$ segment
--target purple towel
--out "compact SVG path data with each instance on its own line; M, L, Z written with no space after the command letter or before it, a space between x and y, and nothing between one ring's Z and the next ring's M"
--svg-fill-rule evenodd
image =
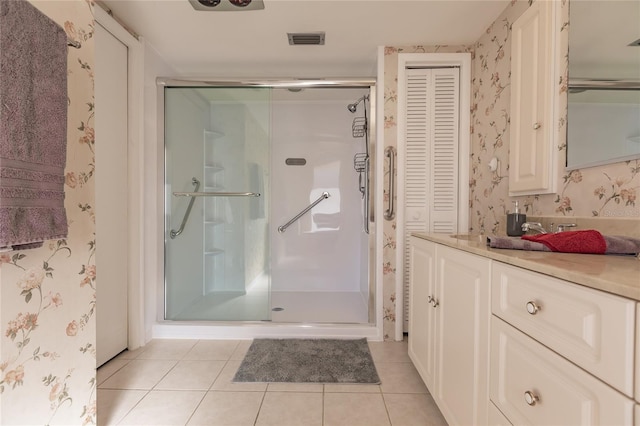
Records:
M0 0L0 248L26 249L41 246L44 240L66 238L68 229L64 201L64 169L66 160L67 120L67 36L62 28L25 0Z
M551 252L552 250L542 243L523 239L518 237L487 236L487 245L492 248L534 251L544 251ZM624 236L608 236L604 235L603 237L606 244L606 248L603 254L636 255L640 253L640 239Z

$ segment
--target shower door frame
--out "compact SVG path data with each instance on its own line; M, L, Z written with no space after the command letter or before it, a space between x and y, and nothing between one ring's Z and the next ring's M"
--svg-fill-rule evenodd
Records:
M375 78L315 79L224 79L203 80L198 78L171 78L160 77L156 79L158 94L159 117L158 124L158 162L159 200L162 206L159 227L161 231L160 239L163 243L161 249L161 261L158 266L162 279L157 289L156 312L156 324L179 324L188 322L165 320L166 275L165 270L167 233L165 227L165 209L166 203L164 187L165 183L164 92L165 87L202 88L272 88L293 89L316 88L369 88L369 111L368 134L370 158L369 178L368 221L374 223L374 191L376 183L374 170L376 146L376 97L378 90ZM283 327L303 328L305 335L315 335L309 332L310 328L318 331L318 335L354 336L354 329L363 330L355 333L377 340L382 339L382 317L380 308L382 295L381 280L376 279L376 271L375 262L377 258L376 227L372 226L368 241L368 312L369 320L368 324L318 324L296 323L286 324L256 321L199 321L197 326L199 336L210 334L203 330L214 325L224 329L221 334L214 333L214 337L254 337L265 335L264 327L278 326L281 334L287 335L291 332ZM164 327L163 331L153 330L154 337L172 337L171 327ZM259 328L249 329L249 325L254 325ZM179 334L180 325L175 330ZM243 327L233 327L239 325Z

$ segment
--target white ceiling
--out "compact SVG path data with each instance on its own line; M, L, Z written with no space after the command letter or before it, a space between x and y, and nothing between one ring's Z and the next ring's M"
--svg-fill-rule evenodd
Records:
M188 0L105 0L101 2L112 10L115 16L129 28L143 37L182 76L233 77L289 77L302 78L325 77L366 77L376 75L377 46L448 45L471 44L478 40L484 31L507 6L511 0L264 0L265 10L231 12L195 11ZM325 46L289 46L286 32L310 32L326 31Z

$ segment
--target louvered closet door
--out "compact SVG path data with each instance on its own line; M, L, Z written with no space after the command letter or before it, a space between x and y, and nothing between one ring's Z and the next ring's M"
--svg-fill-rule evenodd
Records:
M404 234L404 332L408 330L409 288L409 238L412 232L441 233L454 234L457 230L458 190L459 93L459 68L432 68L428 69L406 69L406 88L404 158L404 205L405 209Z

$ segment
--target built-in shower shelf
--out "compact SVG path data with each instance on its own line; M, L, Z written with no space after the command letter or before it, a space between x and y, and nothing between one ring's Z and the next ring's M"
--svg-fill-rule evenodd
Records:
M204 252L205 256L216 256L224 253L226 251L219 249L213 249Z
M225 135L223 132L215 130L205 130L204 132L205 136L214 139L216 139L224 137Z
M205 170L208 170L214 172L218 172L223 171L225 170L223 166L214 164L210 165L205 165Z
M225 223L224 221L218 220L214 220L208 221L206 220L204 221L205 225L210 225L215 226L220 225Z

